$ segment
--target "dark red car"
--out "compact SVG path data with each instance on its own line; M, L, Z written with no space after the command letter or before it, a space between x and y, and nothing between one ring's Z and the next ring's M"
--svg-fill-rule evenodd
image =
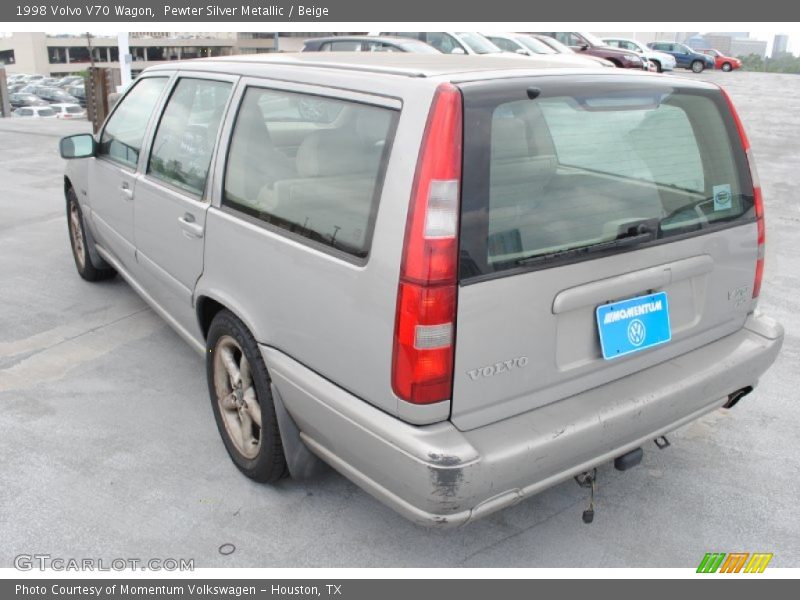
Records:
M741 68L742 62L737 58L726 56L718 50L714 49L701 49L698 51L714 58L715 62L715 68L727 72Z
M585 54L611 61L616 67L648 70L648 61L643 61L640 56L632 52L609 46L591 34L582 32L540 32L540 35L548 36L569 47L578 54Z

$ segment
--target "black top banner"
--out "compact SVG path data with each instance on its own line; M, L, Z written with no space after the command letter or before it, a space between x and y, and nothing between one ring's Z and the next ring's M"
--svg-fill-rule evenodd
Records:
M608 22L692 21L696 22L788 22L800 20L800 3L783 0L761 0L757 2L738 0L721 0L701 2L694 0L672 0L654 3L637 3L630 0L571 0L567 2L524 0L460 0L432 2L425 0L311 0L307 3L281 0L69 0L4 0L0 6L0 22L120 22L143 23L170 22L256 22L271 23L304 22L561 22L583 21Z

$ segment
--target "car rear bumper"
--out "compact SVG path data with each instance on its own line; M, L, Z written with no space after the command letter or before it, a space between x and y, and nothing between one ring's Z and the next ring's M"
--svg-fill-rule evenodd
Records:
M767 317L751 316L741 330L682 356L555 403L476 429L460 432L449 421L426 426L413 426L374 408L275 349L262 345L262 352L284 405L299 427L301 438L311 451L367 491L418 524L444 527L460 525L514 504L557 483L621 455L724 405L729 394L755 383L774 361L783 342L783 327Z

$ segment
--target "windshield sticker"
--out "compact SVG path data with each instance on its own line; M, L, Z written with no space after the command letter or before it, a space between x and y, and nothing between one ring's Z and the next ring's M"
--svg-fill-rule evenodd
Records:
M715 185L713 189L714 211L722 211L731 209L732 205L732 199L731 188L729 184Z

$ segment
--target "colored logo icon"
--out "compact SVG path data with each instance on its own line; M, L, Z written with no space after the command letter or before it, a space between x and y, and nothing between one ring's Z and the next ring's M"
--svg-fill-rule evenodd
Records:
M773 557L773 553L706 553L696 571L698 573L763 573L766 568Z

